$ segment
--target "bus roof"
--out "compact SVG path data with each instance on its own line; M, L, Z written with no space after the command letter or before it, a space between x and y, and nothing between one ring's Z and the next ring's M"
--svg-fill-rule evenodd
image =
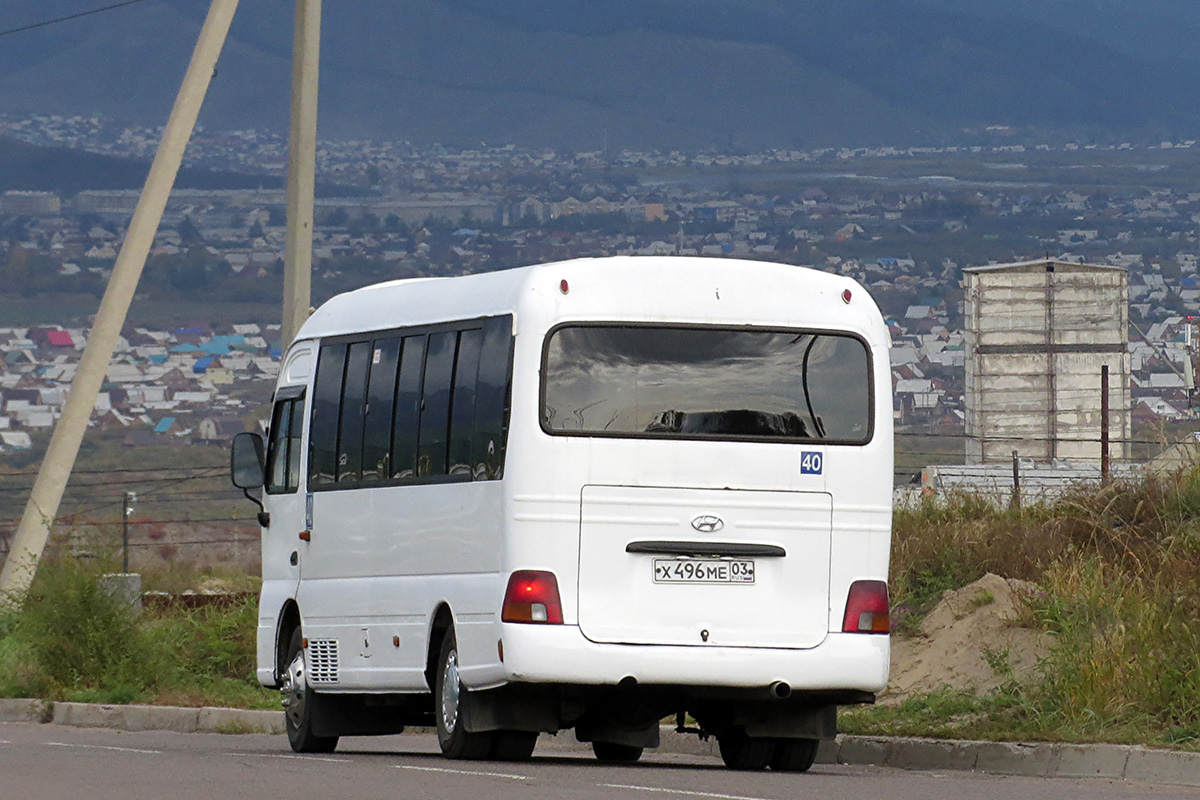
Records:
M299 330L298 340L506 314L530 317L529 324L541 324L536 318L605 319L845 328L858 331L873 343L887 342L882 317L865 289L851 279L804 267L769 262L722 258L667 256L616 256L556 262L458 277L406 279L377 284L335 296L318 308Z

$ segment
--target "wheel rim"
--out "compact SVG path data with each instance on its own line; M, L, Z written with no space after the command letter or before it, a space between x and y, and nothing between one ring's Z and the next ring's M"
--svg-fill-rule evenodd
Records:
M441 714L443 726L447 733L453 733L457 720L459 709L460 686L456 650L451 650L447 657L444 673L441 695Z
M300 727L302 723L305 709L305 697L306 685L304 652L300 651L296 655L285 671L281 688L282 704L288 721L296 728Z

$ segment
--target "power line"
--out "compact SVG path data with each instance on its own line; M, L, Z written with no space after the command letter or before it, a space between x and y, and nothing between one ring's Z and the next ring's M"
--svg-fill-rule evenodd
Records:
M148 473L179 472L187 471L214 470L227 469L227 464L215 464L210 466L171 467L161 466L134 468L123 468L83 470L79 469L72 470L72 476L79 475L103 475L127 473L141 474ZM0 471L0 479L11 477L19 477L23 476L36 477L36 472L15 470L11 471Z
M33 30L85 17L113 10L146 2L146 0L125 0L125 1L94 9L39 22L6 30L0 31L0 37Z
M135 519L130 521L131 527L140 527L149 525L172 524L204 524L227 523L235 524L240 527L247 527L258 528L258 524L254 516L239 517L230 516L224 517L173 518L144 520ZM89 520L71 522L65 514L54 521L54 526L68 526L74 524L100 527L118 525L117 521ZM10 519L0 519L0 526L14 526L20 522L19 517Z
M189 481L210 481L219 480L225 477L224 468L210 468L216 470L207 474L199 474L181 478L126 478L114 481L71 482L65 490L68 495L75 494L98 495L103 493L97 489L108 487L130 487L137 488L152 484L167 484L168 486ZM9 493L20 493L27 492L31 489L31 485L5 485L0 482L0 494ZM91 490L86 492L79 492L84 489Z
M177 479L163 479L159 481L161 485L148 489L139 491L143 496L159 493L171 486L202 478L207 476L188 476ZM124 504L125 500L123 497L109 502L100 502L92 506L78 510L71 515L77 518L96 511Z

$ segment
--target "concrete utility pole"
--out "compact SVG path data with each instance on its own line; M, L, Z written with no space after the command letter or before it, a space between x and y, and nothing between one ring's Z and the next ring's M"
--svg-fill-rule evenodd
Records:
M281 348L286 351L309 314L311 295L312 240L314 217L315 169L321 17L321 0L296 0L293 59L291 121L289 143L289 176L287 194L287 223Z
M0 598L20 603L30 585L57 512L89 420L150 249L233 18L239 0L213 0L208 13L101 304L71 387L0 577Z

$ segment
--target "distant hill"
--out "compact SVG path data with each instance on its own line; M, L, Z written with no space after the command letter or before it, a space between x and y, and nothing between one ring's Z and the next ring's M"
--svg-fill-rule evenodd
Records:
M357 0L325 5L321 115L324 136L387 138L462 146L482 142L592 149L601 147L788 146L930 142L960 138L964 129L1008 125L1076 132L1089 137L1152 135L1194 137L1200 126L1200 60L1193 44L1200 35L1200 2L1182 0L754 0ZM0 108L10 112L87 112L157 124L165 120L208 3L191 0L152 0L143 4L7 38L0 52ZM210 126L285 127L287 114L293 0L243 2L201 122ZM18 25L79 9L73 0L6 0L5 22Z
M62 148L39 147L0 137L0 191L17 190L53 191L68 196L89 189L141 189L146 179L150 163L133 159L118 158ZM282 180L276 177L183 168L175 185L181 188L209 189L274 188L282 187Z

